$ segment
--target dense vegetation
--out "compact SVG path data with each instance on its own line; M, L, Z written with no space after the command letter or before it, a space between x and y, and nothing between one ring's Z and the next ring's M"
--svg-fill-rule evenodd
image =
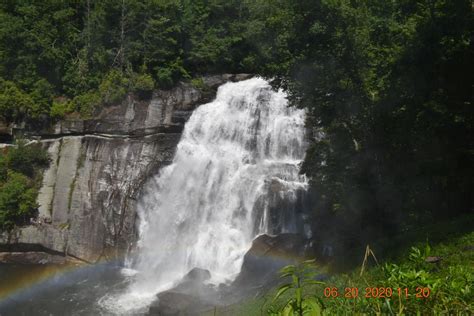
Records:
M244 70L243 55L248 51L242 32L248 21L243 15L247 10L245 5L239 1L148 0L144 1L128 0L74 1L8 1L0 3L0 79L0 117L9 122L26 120L33 121L49 117L59 118L70 112L78 112L85 117L90 116L99 105L119 102L127 92L133 91L145 97L154 87L169 88L179 79L188 78L198 73L219 72L235 72Z
M146 98L153 88L170 88L177 80L190 78L206 73L247 72L275 78L274 85L286 88L294 105L308 109L308 126L314 133L302 170L311 177L314 213L313 222L321 242L333 244L337 253L385 236L391 236L417 226L472 211L473 187L473 82L474 66L472 2L468 0L401 0L397 1L321 0L285 1L243 0L145 0L51 1L5 1L0 4L0 117L7 122L34 122L60 118L74 111L87 118L99 107L120 102L129 91Z
M274 72L291 93L292 99L297 105L306 108L311 116L308 123L316 136L309 148L303 169L311 178L314 193L315 223L318 235L335 245L336 253L373 242L382 237L389 238L408 229L436 221L442 221L464 212L472 212L473 182L472 158L474 57L473 42L473 15L470 1L340 1L300 2L290 5L291 28L281 29L275 33L287 41L276 53L287 57L280 63L285 71L278 68ZM272 16L266 20L274 25L276 17Z
M118 103L130 92L147 99L154 88L168 89L178 81L209 73L246 72L273 78L273 84L288 91L292 104L307 109L310 144L302 169L311 179L312 221L318 244L332 244L336 258L348 258L351 248L358 256L367 244L376 244L380 240L407 243L413 229L472 212L474 192L473 146L474 24L472 0L298 0L114 0L40 1L26 0L0 2L0 121L33 124L48 122L70 115L89 117L102 107ZM277 313L287 310L300 315L304 309L318 309L328 314L363 313L472 312L472 264L472 253L459 247L473 244L471 234L446 246L413 248L402 263L382 265L362 275L340 276L330 281L337 287L354 286L364 290L367 286L400 287L429 287L434 296L420 301L413 297L402 300L323 298L324 285L309 284L314 299L304 300L299 267L285 269L294 281L270 308ZM47 156L38 147L18 145L0 153L0 230L27 221L35 211L39 169L47 164ZM430 252L446 257L440 267L423 261ZM264 304L258 301L258 311Z
M426 241L404 249L398 260L375 263L374 258L367 258L373 267L364 269L359 266L356 270L346 274L333 275L323 281L314 281L314 275L322 272L323 268L315 263L306 262L295 266L290 265L282 269L282 284L261 296L246 302L217 310L217 315L389 315L471 315L474 310L473 292L474 272L474 253L473 249L474 233L461 234L452 227L459 227L460 221L452 221L449 234L444 227L439 226L429 234L439 242ZM463 217L463 222L473 224L474 217ZM426 262L429 257L439 259L437 262ZM444 232L445 236L436 236L440 232Z
M47 152L41 148L38 144L33 144L27 145L24 141L19 140L16 147L6 147L0 151L0 231L12 228L15 225L29 223L29 219L36 216L37 205L36 199L41 178L40 170L49 164L49 158Z

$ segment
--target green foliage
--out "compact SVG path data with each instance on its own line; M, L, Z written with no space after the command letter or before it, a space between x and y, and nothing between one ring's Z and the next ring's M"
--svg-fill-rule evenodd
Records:
M392 2L336 1L323 1L277 2L253 1L250 5L251 25L248 29L258 48L243 60L255 65L261 65L259 71L275 79L274 84L288 89L292 104L306 109L308 114L307 126L314 132L301 170L310 178L314 202L313 222L319 238L330 241L341 240L337 251L343 252L357 243L363 245L386 234L396 234L408 228L445 218L455 210L459 213L468 212L472 209L472 173L469 142L463 135L472 135L472 72L474 57L472 38L473 19L470 1L416 1L411 4L405 1ZM338 228L335 236L332 226Z
M5 158L7 162L8 168L16 172L21 173L31 178L35 176L35 171L41 168L48 166L49 162L49 157L46 151L43 150L38 144L26 145L25 140L17 140L17 146L9 149L8 154Z
M191 80L191 85L195 88L199 90L204 90L205 88L206 87L202 78L194 78L192 79Z
M474 241L474 232L460 238L431 247L427 245L419 247L413 247L404 255L405 259L398 263L386 263L379 267L370 270L361 277L356 273L334 277L328 284L340 289L346 287L359 287L359 295L356 299L338 298L325 299L325 311L328 315L344 313L359 314L363 313L370 314L380 313L394 315L417 314L441 314L470 315L474 310L473 292L472 284L474 284L473 252L467 249ZM366 288L393 288L393 295L388 298L365 298ZM429 256L436 256L442 259L437 263L429 263L424 260ZM420 294L422 288L429 289L429 294L426 298ZM408 289L408 297L404 293L404 288ZM402 289L400 296L397 290L398 288Z
M297 294L298 280L294 276L302 275L297 272L298 267L290 266L284 268L285 275L292 277L292 283L286 283L255 300L251 300L233 306L229 315L259 315L271 305L268 314L279 315L300 315L296 303L301 292L304 302L307 298L315 308L314 312L310 312L308 305L301 304L303 310L309 315L442 315L471 315L474 310L473 290L474 278L474 253L471 248L474 243L474 233L471 232L461 237L456 237L435 245L419 244L406 250L397 260L366 270L362 276L359 268L348 274L336 274L322 284L304 284L304 290ZM375 292L369 292L374 288L388 288L392 289L391 295L381 295L389 297L372 297ZM424 260L430 256L440 257L441 261L437 263L429 263ZM345 293L353 295L355 291L346 291L346 289L358 288L356 297L346 297ZM425 298L417 288L424 289L429 289L429 294ZM339 292L340 296L331 296L331 290ZM405 288L409 290L406 297ZM365 293L371 293L368 298ZM309 280L314 279L311 274Z
M311 285L319 285L325 283L314 280L316 273L312 264L314 264L314 260L309 260L296 265L288 265L280 270L281 278L291 278L291 282L281 285L278 289L274 297L273 301L276 301L286 293L291 291L293 293L280 308L273 307L269 309L269 315L296 315L300 316L305 315L321 315L322 302L318 298L313 295L308 295L304 293L304 289Z
M147 74L137 74L133 79L133 91L142 99L150 98L155 85L155 83L151 75Z
M24 140L19 140L16 147L10 147L6 150L0 153L0 230L5 230L10 229L15 225L23 224L28 222L29 218L35 216L35 212L37 208L36 199L38 192L39 178L40 180L39 171L43 168L47 167L49 163L49 157L46 151L36 144L26 145Z
M76 111L81 114L82 117L87 118L91 117L94 114L95 110L99 108L101 103L101 98L98 93L94 91L90 91L75 97L72 101L72 105L75 110ZM111 95L118 96L118 93L114 92L111 92Z
M86 118L93 116L100 106L119 104L131 90L141 97L148 97L152 88L169 89L180 79L198 77L203 74L238 72L253 73L272 78L274 86L286 88L292 105L306 109L310 144L301 169L310 179L313 202L313 229L322 241L342 240L336 254L381 237L471 210L473 193L472 140L467 135L473 135L472 76L474 66L472 2L468 0L359 1L347 0L283 1L248 0L166 0L82 1L8 1L0 4L0 118L6 122L37 121L49 116L56 119L74 111ZM72 100L70 104L52 101L59 98Z
M34 106L31 109L29 116L34 119L36 119L43 115L48 115L54 92L53 87L46 79L40 79L34 83L33 88L30 95L34 102Z
M31 97L26 93L17 87L13 82L4 80L0 78L0 117L7 122L11 121L15 122L25 118L34 106L34 103Z
M107 74L104 78L99 87L99 92L101 99L106 105L110 105L118 103L122 101L126 95L128 90L129 84L129 79L120 71L114 69Z
M0 229L7 229L12 228L15 223L24 223L28 221L29 217L33 215L37 206L36 202L37 190L33 187L29 178L22 174L15 172L9 172L7 181L0 184Z
M52 105L50 111L50 117L53 119L61 119L65 117L65 115L74 111L74 103L68 100L60 99L55 99L57 100L53 100Z

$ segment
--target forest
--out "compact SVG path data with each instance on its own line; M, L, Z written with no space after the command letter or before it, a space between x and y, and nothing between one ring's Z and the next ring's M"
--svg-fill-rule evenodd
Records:
M0 119L7 123L43 124L69 116L91 117L99 108L119 102L130 92L146 98L153 89L168 89L180 80L190 80L204 74L221 73L252 73L272 79L273 86L287 89L293 106L308 109L307 125L313 135L302 169L311 179L315 229L320 232L320 238L340 242L347 248L387 234L397 234L411 228L472 212L473 98L474 52L472 2L467 0L346 1L342 0L298 1L147 0L83 1L7 1L0 3Z
M438 228L454 221L457 230L473 212L474 184L474 110L474 5L471 0L299 0L96 0L54 1L19 0L0 2L0 125L11 126L23 124L32 128L48 126L62 119L74 118L91 119L104 108L121 103L129 93L141 99L150 99L153 91L170 89L183 80L199 87L202 75L230 73L246 73L267 78L275 89L285 89L291 106L306 109L309 145L300 171L310 179L311 223L317 245L334 244L336 264L342 267L360 262L360 255L368 244L375 244L379 254L395 251L392 247L424 238L417 233L428 226L436 236ZM48 165L48 155L36 146L27 146L21 139L16 148L0 149L0 231L27 223L37 207L36 198L41 180L40 170ZM412 248L409 263L389 265L378 271L374 282L392 282L394 287L408 280L403 271L424 266L424 256L418 248ZM457 255L452 255L459 271L443 270L443 276L426 283L438 287L449 305L460 297L469 297L470 289L454 294L456 286L442 281L457 273L464 279L468 275ZM346 302L324 304L336 314L352 307ZM375 300L365 311L369 313L381 308ZM451 255L454 250L438 246L437 251ZM288 267L287 275L296 275L297 267ZM440 299L435 303L441 313L445 307ZM353 282L366 282L361 273ZM472 233L461 241L472 243ZM341 287L352 280L340 278Z

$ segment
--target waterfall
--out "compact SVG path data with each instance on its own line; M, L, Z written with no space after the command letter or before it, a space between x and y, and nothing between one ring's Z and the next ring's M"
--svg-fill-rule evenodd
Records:
M140 238L138 244L138 255L134 268L137 272L134 282L130 285L130 293L134 293L135 298L150 295L169 288L193 268L197 267L209 270L211 274L210 282L216 284L233 280L239 272L245 255L255 237L264 233L272 234L301 231L302 221L294 207L300 193L306 189L306 179L299 174L299 165L305 153L304 111L289 106L284 91L274 91L266 81L258 77L244 81L225 84L219 88L215 100L196 109L186 124L173 161L146 184L138 209L140 220Z

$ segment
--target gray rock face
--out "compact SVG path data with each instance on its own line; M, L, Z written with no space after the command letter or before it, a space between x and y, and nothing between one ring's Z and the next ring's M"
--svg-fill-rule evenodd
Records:
M150 101L140 101L129 95L121 105L104 108L97 118L86 120L67 120L59 122L53 129L38 131L29 131L30 135L41 136L43 145L50 153L51 163L43 176L43 183L38 197L39 217L32 225L16 229L9 233L0 234L0 244L35 244L90 262L96 262L102 259L120 258L132 247L137 237L136 224L136 203L143 183L163 166L170 163L185 123L195 108L209 99L209 95L187 83L181 83L172 90L155 92ZM215 94L215 89L226 81L247 79L250 75L222 75L203 78L204 83L209 82L205 88Z

